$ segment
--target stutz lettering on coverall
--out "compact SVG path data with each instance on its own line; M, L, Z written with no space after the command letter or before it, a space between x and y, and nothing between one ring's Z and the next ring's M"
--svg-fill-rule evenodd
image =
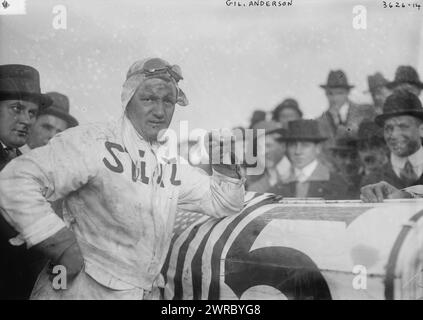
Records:
M121 152L124 152L124 148L121 145L107 141L105 143L106 150L107 149L112 156L116 164L112 165L106 158L103 158L103 162L106 166L106 167L114 172L118 173L122 173L123 171L123 166L122 164L112 150L114 148Z
M123 165L115 153L113 149L123 153L126 152L123 147L119 144L107 141L106 140L105 145L107 150L113 158L113 164L105 157L103 158L103 162L108 169L114 172L119 173L123 173L124 169ZM132 161L131 170L132 168L132 179L135 183L138 180L145 184L149 184L150 178L146 174L146 161L140 161L139 169ZM177 186L181 184L181 181L176 179L177 173L177 165L172 163L172 169L170 181L171 184ZM160 187L164 188L163 177L163 168L161 163L160 165L160 173L157 179L157 184L160 184ZM139 150L140 159L144 157L145 151Z
M149 179L146 175L145 170L146 172L146 163L143 161L141 161L140 164L140 169L135 167L137 166L132 161L132 179L135 183L138 179L141 173L141 182L145 184L147 184L149 183ZM141 158L144 157L145 152L141 150L138 150Z

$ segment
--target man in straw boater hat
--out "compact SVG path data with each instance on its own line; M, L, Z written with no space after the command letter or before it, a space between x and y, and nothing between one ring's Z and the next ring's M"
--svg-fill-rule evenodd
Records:
M391 90L405 90L410 92L416 95L416 96L420 96L420 94L423 88L423 84L420 80L417 71L411 66L399 66L396 71L394 81L387 83L386 87Z
M332 172L325 166L321 162L318 157L322 149L320 144L327 139L320 131L317 121L300 119L289 122L287 135L280 138L287 143L287 154L291 164L291 174L287 181L277 184L267 192L278 194L284 197L294 197L298 198L317 197L328 199L342 199L346 198L346 191L347 186L344 180L336 173Z
M31 128L27 145L31 149L37 148L47 144L50 139L58 133L78 125L78 121L69 113L70 106L69 99L67 96L57 92L48 92L47 95L52 99L53 103L50 107L46 108L40 112L36 121L32 128Z
M167 145L161 143L162 131L167 129L171 121L176 105L186 106L188 101L178 82L183 79L180 68L157 57L136 61L128 70L121 94L122 108L122 117L116 122L75 127L58 134L44 147L35 149L10 163L0 175L0 206L6 219L17 228L28 246L43 253L52 262L41 273L32 293L32 299L141 299L158 298L160 289L164 284L160 272L168 250L177 210L194 211L218 217L236 214L242 209L244 197L244 179L239 174L239 165L212 164L213 172L211 176L200 169L180 164L177 157L164 157L168 154L159 150ZM47 200L63 199L69 215L73 218L69 227L53 212ZM50 279L49 271L59 265L64 267L67 283L65 290L60 281ZM212 145L218 144L217 137L212 135ZM223 145L231 142L224 140Z
M361 189L361 196L364 201L382 201L384 197L411 196L400 189L423 184L423 149L421 144L420 129L423 122L423 107L418 97L412 93L407 91L402 90L395 92L387 98L383 108L383 113L375 118L375 122L383 128L385 141L390 151L390 158L388 163L384 166L380 172L367 177L363 184L367 184Z
M322 159L328 166L332 166L333 159L330 156L330 147L334 146L336 142L336 138L340 136L350 136L355 137L357 133L359 124L365 119L373 119L376 114L374 108L369 105L360 105L353 102L349 99L350 92L354 85L349 84L345 73L341 70L330 71L326 84L320 85L324 90L329 104L328 109L317 119L323 133L328 139L324 142L323 147Z
M40 84L40 77L38 71L30 66L14 64L0 65L0 171L13 159L21 155L20 149L27 141L30 130L36 120L38 113L48 107L52 102L49 97L41 93ZM18 233L15 229L15 225L7 223L0 214L0 300L11 299L24 299L28 298L37 275L31 265L37 254L32 250L27 252L20 242L13 241Z

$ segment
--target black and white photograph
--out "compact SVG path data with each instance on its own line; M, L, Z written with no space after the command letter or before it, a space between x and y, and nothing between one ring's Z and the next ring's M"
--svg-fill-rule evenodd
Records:
M263 316L262 300L423 300L423 0L386 1L372 0L237 0L0 0L0 300L164 300L154 318L176 316L201 318L216 315ZM214 301L201 305L187 303L194 300ZM184 300L187 304L172 305L173 300Z

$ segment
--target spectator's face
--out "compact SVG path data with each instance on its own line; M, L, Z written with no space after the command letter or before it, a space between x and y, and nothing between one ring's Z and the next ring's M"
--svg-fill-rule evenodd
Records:
M327 88L326 91L326 95L328 99L330 107L334 107L338 108L340 107L348 101L349 89L345 88Z
M297 120L301 118L300 114L294 109L290 108L284 108L286 109L282 109L279 113L278 121L281 123L283 128L288 128L288 122L290 121Z
M357 174L359 169L359 161L357 152L354 150L335 150L333 153L333 158L335 162L336 167L342 175L347 176L352 176Z
M52 115L45 114L38 117L35 123L31 129L30 132L27 144L31 149L39 147L46 145L51 138L57 134L67 129L67 122L62 119Z
M6 100L4 101L0 101L0 139L6 146L18 148L24 145L28 138L30 128L35 122L39 107L36 103L27 101L15 100Z
M287 147L287 151L289 159L292 165L296 168L301 169L303 168L315 160L319 154L321 150L320 144L314 142L304 141L291 141L293 142L288 142Z
M407 83L403 83L396 86L394 90L401 91L401 90L410 92L416 95L417 96L419 96L422 90L418 87L412 84Z
M276 139L281 136L278 135L280 134L269 134L265 136L265 162L266 168L272 168L276 166L281 160L284 156L286 151L286 147L284 142L280 142Z
M391 93L391 91L385 87L379 87L381 88L377 88L370 94L372 94L372 98L376 107L382 107L386 99Z
M402 116L393 117L387 119L384 124L384 137L387 145L391 152L396 155L400 157L406 157L412 154L417 151L421 144L420 135L419 129L421 122L413 116L404 115Z
M175 86L170 82L156 78L151 78L143 82L138 88L127 107L127 115L136 129L145 139L155 141L160 131L169 127L174 111L177 98L177 92Z
M382 145L366 145L361 147L360 147L358 151L361 164L364 168L366 174L369 174L373 172L376 172L381 169L384 164L388 162L388 157L386 147Z

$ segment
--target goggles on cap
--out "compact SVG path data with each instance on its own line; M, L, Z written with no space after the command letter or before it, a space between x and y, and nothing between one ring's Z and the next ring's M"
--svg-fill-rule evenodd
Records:
M175 65L171 66L158 59L151 59L144 63L142 68L131 73L126 77L128 78L136 74L143 74L147 77L151 77L159 75L166 75L171 77L177 82L183 79L181 70L179 66Z

